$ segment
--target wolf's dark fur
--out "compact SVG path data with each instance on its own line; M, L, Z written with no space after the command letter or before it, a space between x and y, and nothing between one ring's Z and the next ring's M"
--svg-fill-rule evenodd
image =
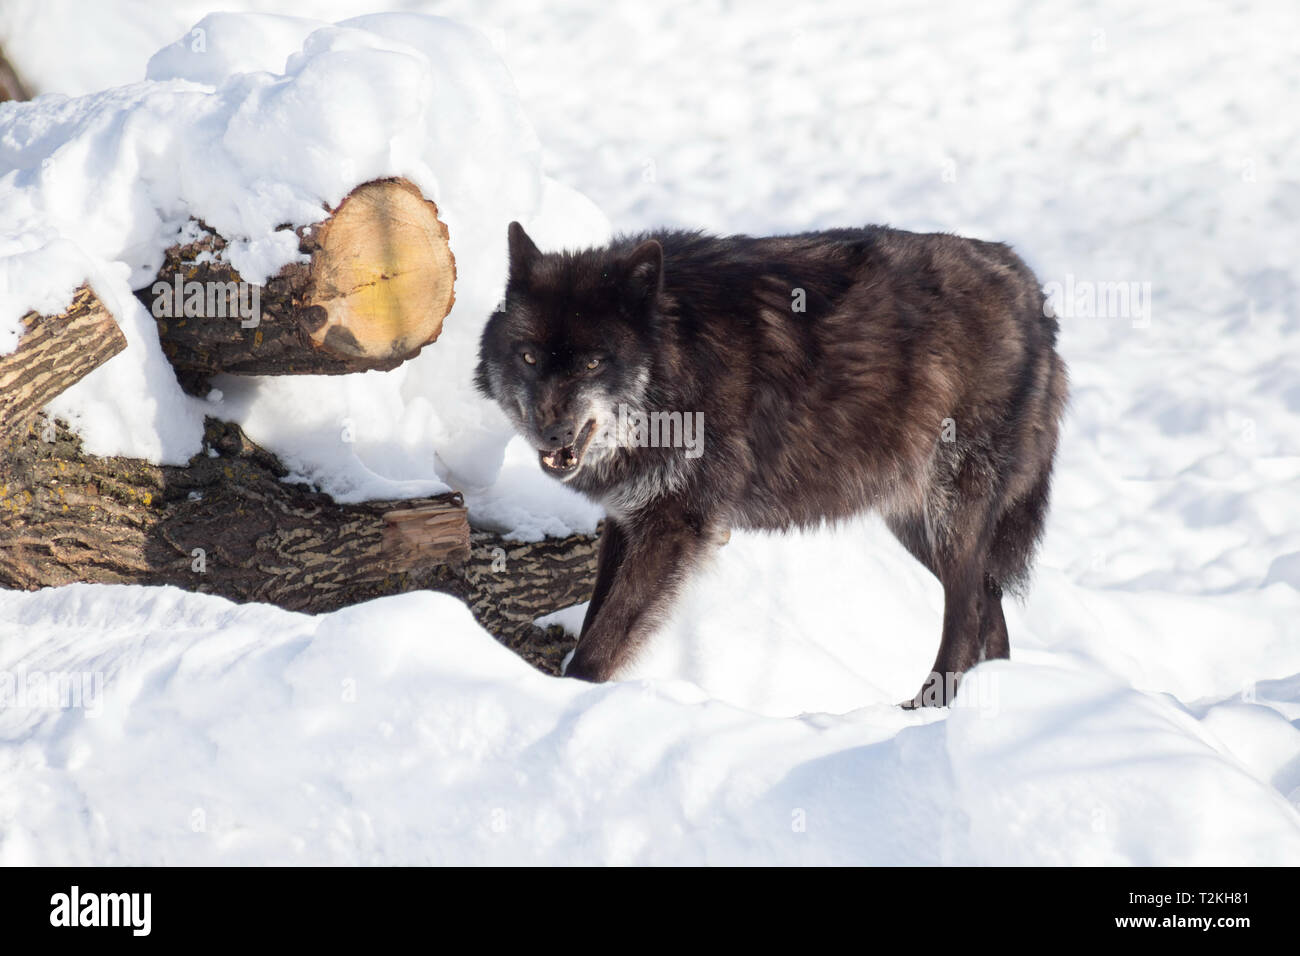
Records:
M681 580L732 528L779 529L813 526L875 509L910 552L940 579L946 596L943 629L935 667L914 703L944 703L958 675L982 659L1009 656L1001 594L1024 584L1044 521L1058 426L1066 395L1066 372L1054 349L1057 330L1034 275L1007 246L942 234L916 234L878 226L771 238L727 237L668 231L623 238L604 248L543 255L517 224L511 224L507 299L484 330L477 381L540 452L543 468L607 508L596 585L569 674L596 681L612 677L653 631ZM620 404L638 411L703 412L705 451L692 459L679 447L635 447L610 437Z

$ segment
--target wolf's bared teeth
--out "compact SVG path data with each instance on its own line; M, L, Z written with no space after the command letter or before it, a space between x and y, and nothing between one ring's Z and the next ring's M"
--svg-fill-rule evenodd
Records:
M574 443L549 450L539 450L539 460L544 467L553 471L567 474L577 469L595 431L595 419L585 422Z
M542 452L540 457L543 464L547 467L558 471L573 468L578 463L578 457L573 446L564 446L554 450Z

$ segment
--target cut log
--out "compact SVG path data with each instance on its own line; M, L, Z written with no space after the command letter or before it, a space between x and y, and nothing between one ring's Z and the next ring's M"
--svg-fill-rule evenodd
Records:
M193 223L194 238L169 250L155 282L136 293L157 321L163 349L189 391L203 392L207 378L218 371L239 374L338 374L394 368L436 340L454 301L455 266L446 226L439 220L437 208L409 181L394 178L360 185L323 222L297 230L298 248L308 261L290 264L263 286L248 285L225 259L226 240L202 223Z
M314 228L312 239L314 247L302 306L309 312L308 335L313 346L355 360L381 362L406 359L437 338L444 318L452 308L455 271L446 226L438 219L436 205L425 200L417 188L403 179L362 185L346 198L332 217Z
M24 330L15 351L0 357L0 440L17 431L25 431L31 419L44 405L126 347L126 339L112 316L88 286L82 286L75 294L71 307L63 314L43 317L32 311L21 319Z
M558 673L561 659L575 643L557 628L545 632L532 624L536 618L587 599L594 583L596 538L584 535L527 543L505 540L490 531L470 531L462 500L457 493L413 500L341 505L303 485L283 482L286 471L274 456L254 444L233 424L207 420L203 451L183 467L156 466L133 459L89 456L62 423L48 429L40 418L25 435L10 437L0 453L0 587L29 589L77 582L169 584L242 602L258 601L316 614L385 595L430 588L462 598L488 631L543 671Z

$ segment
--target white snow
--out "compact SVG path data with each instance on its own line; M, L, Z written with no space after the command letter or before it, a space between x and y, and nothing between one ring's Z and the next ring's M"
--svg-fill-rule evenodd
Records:
M5 671L16 674L102 674L103 694L84 709L1 708L0 863L682 863L1293 863L1300 852L1300 820L1267 777L1294 781L1299 732L1280 711L1296 712L1294 679L1285 705L1261 688L1256 704L1230 698L1195 715L1168 695L1143 692L1071 656L986 666L950 713L908 713L879 700L850 712L778 719L722 703L686 681L634 681L598 686L543 677L477 628L463 604L443 595L416 592L315 618L163 588L78 585L29 595L0 594ZM1234 738L1250 742L1244 759L1228 747Z
M504 223L521 216L544 247L598 241L608 232L667 224L763 233L873 222L1010 240L1061 297L1062 347L1073 383L1046 543L1029 600L1007 606L1014 660L981 666L946 713L901 712L934 657L942 593L873 518L808 535L734 535L624 682L597 687L541 676L490 639L453 598L415 593L313 618L164 589L77 586L32 594L0 593L0 675L101 674L103 694L83 709L0 706L0 862L1300 863L1300 225L1297 10L1288 4L938 4L864 7L847 1L745 8L694 0L622 7L579 0L538 9L514 0L428 4L481 32L484 42L443 21L383 19L328 26L367 8L339 1L312 10L319 23L212 15L202 57L183 46L205 9L72 16L61 2L17 0L0 12L0 44L42 91L90 97L0 108L0 266L5 316L55 303L89 275L126 329L133 347L86 382L80 422L87 440L182 459L205 404L179 395L129 290L181 220L196 212L246 238L250 261L274 264L276 221L304 221L358 178L403 171L448 214L461 280L442 340L402 370L340 379L220 380L218 409L341 498L419 493L447 482L467 491L475 516L532 537L593 527L599 512L541 477L529 453L467 386L478 330L501 290ZM1130 296L1127 309L1087 306L1114 282ZM308 4L222 4L301 14ZM480 105L483 122L455 123L468 101ZM551 617L576 629L581 608ZM52 55L80 41L85 56Z

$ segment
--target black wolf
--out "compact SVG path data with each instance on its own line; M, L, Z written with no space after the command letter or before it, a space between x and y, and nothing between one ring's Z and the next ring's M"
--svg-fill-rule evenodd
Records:
M875 509L910 552L939 578L946 595L942 634L934 668L911 705L947 703L961 674L980 660L1010 656L1002 593L1023 587L1043 525L1066 385L1066 369L1054 349L1057 329L1033 272L1007 246L944 234L916 234L879 226L767 238L661 231L617 239L605 248L543 254L516 222L509 229L510 272L503 306L485 325L476 380L537 450L542 469L606 507L595 588L568 674L597 682L612 677L654 630L683 578L735 528L772 530L815 526ZM690 422L704 427L687 443Z

